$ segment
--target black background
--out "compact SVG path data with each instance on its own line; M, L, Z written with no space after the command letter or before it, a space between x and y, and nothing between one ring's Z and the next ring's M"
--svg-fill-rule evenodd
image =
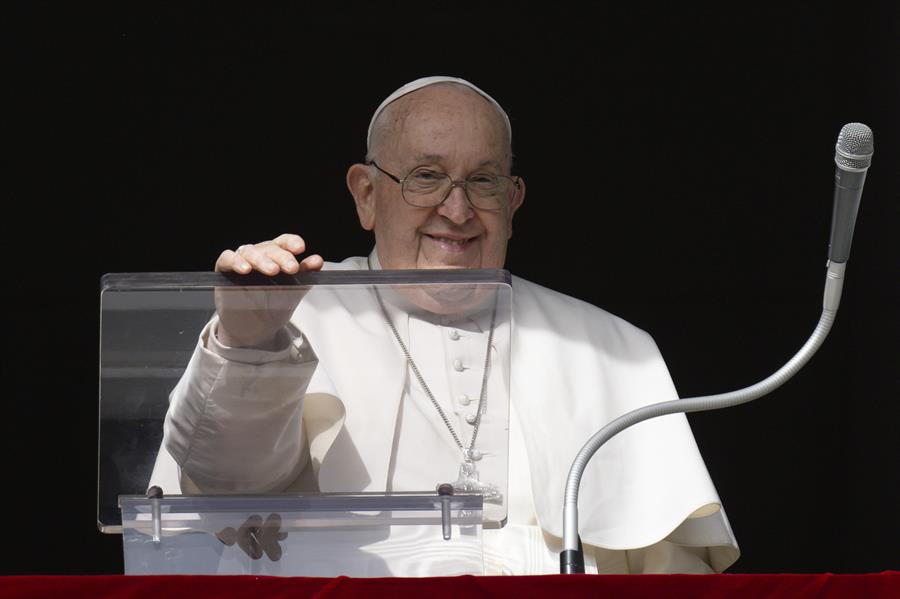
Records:
M524 8L510 2L479 8L373 4L360 8L173 11L150 3L126 12L87 13L40 3L8 11L3 46L8 62L4 123L10 153L3 222L5 288L8 299L3 380L7 383L3 499L8 525L2 569L8 573L121 573L121 538L98 533L95 524L99 279L106 272L210 270L220 250L288 231L302 233L311 249L332 260L368 253L373 240L359 228L343 178L348 165L363 158L367 121L380 101L402 83L428 74L452 74L474 81L501 102L512 119L517 173L529 184L526 202L517 216L507 266L514 273L603 307L650 332L658 342L682 397L723 391L754 383L782 365L808 337L819 315L831 211L834 142L843 123L862 120L874 129L876 151L864 194L840 312L830 338L808 367L780 390L754 404L689 418L744 553L731 572L870 572L900 568L900 379L898 375L898 158L900 26L891 4L844 3L841 10L818 3L771 8L725 3L719 8Z

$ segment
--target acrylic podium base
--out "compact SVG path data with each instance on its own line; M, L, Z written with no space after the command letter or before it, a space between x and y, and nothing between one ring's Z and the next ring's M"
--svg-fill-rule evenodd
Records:
M483 573L482 532L482 495L443 495L423 494L343 494L255 496L170 496L154 500L143 496L120 496L125 574L238 574L317 577L452 576Z

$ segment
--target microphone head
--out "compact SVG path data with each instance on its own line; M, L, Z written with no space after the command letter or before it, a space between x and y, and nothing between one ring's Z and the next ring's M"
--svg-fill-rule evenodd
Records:
M864 171L869 168L874 150L873 143L873 131L863 123L849 123L843 126L839 134L836 146L835 161L838 167L844 170L856 172Z

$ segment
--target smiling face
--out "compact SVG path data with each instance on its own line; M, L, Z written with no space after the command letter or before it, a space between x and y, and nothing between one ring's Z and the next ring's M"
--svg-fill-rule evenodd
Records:
M348 171L347 181L355 200L361 225L375 233L379 262L387 269L442 268L503 268L507 244L512 232L512 217L524 199L524 183L512 191L500 210L490 211L473 208L461 187L454 187L445 201L437 207L421 208L409 205L403 198L400 185L370 165L355 164ZM420 166L447 173L454 180L461 180L482 173L509 175L511 158L507 130L501 116L492 104L472 90L454 84L434 84L402 97L387 107L378 118L371 155L383 169L401 178Z

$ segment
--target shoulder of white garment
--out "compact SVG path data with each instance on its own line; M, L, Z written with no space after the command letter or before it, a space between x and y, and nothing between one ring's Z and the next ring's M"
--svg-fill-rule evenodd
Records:
M512 297L516 327L533 332L542 331L561 339L573 339L590 342L594 348L601 347L608 351L624 351L631 352L642 349L655 354L658 350L650 334L620 317L594 305L519 277L512 276Z

